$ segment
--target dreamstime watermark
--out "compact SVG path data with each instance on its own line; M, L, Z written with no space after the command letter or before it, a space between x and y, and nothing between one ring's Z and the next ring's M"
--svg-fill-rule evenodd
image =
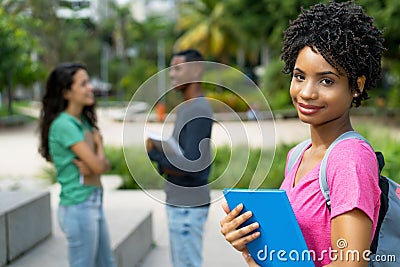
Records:
M333 262L337 261L346 262L358 262L362 261L383 262L396 262L396 255L375 255L369 250L362 251L346 249L349 245L345 239L339 239L337 242L338 249L333 249L331 248L317 252L313 250L304 250L300 251L296 250L272 249L270 251L267 245L266 245L256 253L255 257L258 261L262 262L267 261L271 262L275 261L290 262L301 262L318 261L322 261L327 258Z

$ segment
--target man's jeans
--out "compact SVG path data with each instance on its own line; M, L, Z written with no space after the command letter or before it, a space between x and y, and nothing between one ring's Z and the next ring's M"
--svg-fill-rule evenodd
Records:
M68 241L68 255L70 267L116 267L110 246L110 242L108 230L102 206L102 190L96 189L85 202L75 205L59 206L58 213L58 219L61 228L64 232Z
M207 218L209 207L202 207L188 208L176 207L167 205L167 212L169 224L169 229L170 249L172 261L174 267L200 267L202 264L202 254L203 234L204 224Z

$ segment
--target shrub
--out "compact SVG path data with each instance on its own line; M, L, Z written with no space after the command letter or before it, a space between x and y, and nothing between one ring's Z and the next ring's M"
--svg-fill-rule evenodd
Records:
M267 179L265 180L269 165L267 162L271 162L273 157L273 150L263 150L260 148L250 148L238 146L232 149L227 146L220 146L214 152L215 156L211 170L210 180L210 185L212 189L221 189L228 187L247 188L253 184L274 188L279 187L283 177L284 162L281 158L285 158L289 146L285 146L277 150L276 157L280 158L278 162L273 164ZM143 148L131 147L125 150L125 154L129 169L123 157L123 152L121 148L106 147L106 153L112 164L113 167L109 174L119 174L123 179L123 184L122 189L136 189L140 188L149 189L162 189L164 182L164 178L157 173L157 166L149 161L148 157ZM248 150L248 154L243 152Z

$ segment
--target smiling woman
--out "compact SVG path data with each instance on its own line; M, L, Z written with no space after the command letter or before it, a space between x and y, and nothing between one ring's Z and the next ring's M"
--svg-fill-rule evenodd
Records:
M369 249L377 226L380 203L380 190L378 184L378 166L375 154L366 141L352 138L344 140L331 149L326 166L327 181L330 191L330 203L326 202L319 183L319 173L321 161L331 144L345 133L353 131L350 115L350 110L353 105L358 107L362 101L368 98L367 90L375 87L381 71L381 59L384 48L382 32L375 27L372 18L365 14L364 10L352 1L340 3L331 1L327 4L317 4L306 10L293 21L285 32L281 58L285 63L284 72L291 75L290 95L301 121L308 124L310 129L311 144L304 148L291 169L285 168L285 178L280 188L286 191L309 250L314 251L319 255L324 255L322 251L339 251L345 254L354 251L360 254ZM223 207L227 215L221 222L222 232L227 240L238 250L243 252L248 266L258 266L248 252L246 244L261 236L257 222L241 228L241 225L251 217L251 212L241 213L243 206L238 206L231 211L225 204ZM366 267L368 263L366 259L350 260L343 258L332 258L326 255L314 260L315 266L362 266ZM341 246L341 240L346 240L346 246ZM289 159L293 149L288 154Z

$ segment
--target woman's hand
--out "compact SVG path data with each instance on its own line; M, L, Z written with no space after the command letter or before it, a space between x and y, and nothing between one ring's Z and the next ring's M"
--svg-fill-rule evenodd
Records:
M85 176L93 174L92 173L92 172L88 166L82 161L77 159L75 159L73 160L74 164L78 167L80 173Z
M246 244L254 240L260 236L260 232L249 233L259 228L259 224L256 222L244 227L240 228L238 227L248 220L252 216L252 212L248 211L241 215L239 215L243 208L243 204L240 204L231 211L230 210L226 202L221 205L223 209L227 215L220 222L221 228L221 232L224 236L227 241L237 250L241 252L247 252Z
M221 227L221 232L225 237L226 240L236 249L241 252L243 257L248 265L248 266L253 267L257 267L259 266L250 255L248 250L246 244L254 240L260 236L260 232L255 232L249 235L249 233L259 228L259 224L256 222L247 226L237 229L240 225L249 219L252 215L251 210L239 216L238 216L243 208L243 204L240 204L231 211L230 210L226 202L221 205L227 216L222 219L220 223Z

